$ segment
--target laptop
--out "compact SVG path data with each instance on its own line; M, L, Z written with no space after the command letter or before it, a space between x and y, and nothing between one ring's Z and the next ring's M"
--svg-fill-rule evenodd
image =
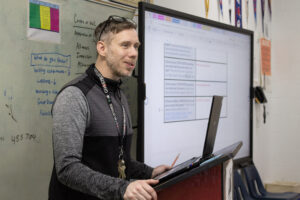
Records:
M188 160L157 176L152 179L159 180L159 183L165 182L167 180L190 169L198 166L203 162L213 157L213 152L215 141L217 130L219 120L221 111L223 97L221 96L213 96L208 124L205 141L202 156L198 157L194 157Z

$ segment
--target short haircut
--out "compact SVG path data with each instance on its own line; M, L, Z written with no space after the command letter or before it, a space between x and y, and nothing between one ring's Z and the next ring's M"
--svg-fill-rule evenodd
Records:
M136 29L137 27L137 25L131 20L123 17L115 16L110 16L108 19L99 24L96 28L94 32L94 38L96 43L101 40L103 40L102 41L107 39L106 37L111 33L116 34L124 30L132 29Z

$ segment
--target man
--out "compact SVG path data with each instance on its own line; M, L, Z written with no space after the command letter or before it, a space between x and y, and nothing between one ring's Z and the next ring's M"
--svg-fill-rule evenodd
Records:
M107 20L98 25L95 31L96 45L98 56L95 64L91 65L84 74L65 85L56 98L53 108L53 130L54 164L49 190L49 199L58 200L65 200L116 199L157 199L156 191L150 186L159 183L151 178L171 167L163 165L153 168L139 162L131 160L130 155L131 138L133 133L130 113L125 95L120 90L121 78L130 76L135 67L138 55L138 48L140 44L136 30L136 25L131 20L116 16L110 16Z

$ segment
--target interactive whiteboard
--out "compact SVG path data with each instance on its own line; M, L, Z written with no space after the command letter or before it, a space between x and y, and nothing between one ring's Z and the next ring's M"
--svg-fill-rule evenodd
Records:
M240 159L252 157L251 149L252 119L252 100L251 96L252 80L252 54L253 33L251 32L183 13L153 5L142 3L139 8L139 34L142 45L140 50L139 69L139 118L138 158L153 167L162 164L171 164L176 155L180 153L179 163L195 156L200 156L202 153L212 99L212 95L219 95L224 97L219 126L215 146L215 150L221 149L238 141L243 141L243 146L235 158Z

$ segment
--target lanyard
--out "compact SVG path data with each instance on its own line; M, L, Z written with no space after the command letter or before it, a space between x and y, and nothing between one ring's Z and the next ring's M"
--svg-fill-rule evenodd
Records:
M122 112L123 114L123 122L122 133L121 133L119 124L117 120L117 116L116 116L112 102L106 83L103 76L102 75L97 69L95 66L94 70L100 81L103 89L103 91L106 97L107 101L108 104L114 119L115 124L118 132L119 138L119 145L120 143L119 149L120 147L119 159L123 159L123 155L124 151L123 147L125 136L126 138L126 112L124 106L121 101ZM122 136L122 138L119 137Z

